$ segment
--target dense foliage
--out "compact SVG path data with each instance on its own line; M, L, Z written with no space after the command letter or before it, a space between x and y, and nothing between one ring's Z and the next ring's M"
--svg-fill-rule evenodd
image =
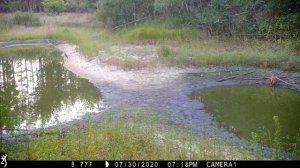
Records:
M32 13L28 12L18 12L14 14L13 20L14 24L30 26L39 26L41 23L38 17L34 16Z
M99 0L97 6L97 14L99 18L107 24L112 26L116 26L124 24L127 24L143 20L148 17L152 16L153 14L153 6L154 0L146 0L148 1L140 0L125 0L127 1L119 0Z
M47 10L47 6L46 9L44 4L45 2L46 1L47 4L56 4L59 2L60 4L64 4L60 7L63 7L63 11L68 12L84 12L91 11L96 9L96 3L98 0L49 0L0 0L0 12L9 12L22 11L26 11L41 12ZM52 3L50 2L53 1Z
M0 12L6 12L23 11L30 11L39 12L43 11L43 9L42 0L0 0Z
M65 5L66 9L65 11L68 12L88 12L96 10L96 4L97 0L65 0L66 6Z
M65 2L62 0L43 0L43 3L42 1L45 11L49 13L56 14L63 12L65 9Z
M206 30L210 35L224 33L230 35L240 33L249 33L262 34L271 37L284 37L299 36L300 30L300 2L295 0L227 0L220 1L218 0L171 0L173 1L157 0L142 1L140 0L129 0L125 1L117 0L98 0L98 15L100 19L115 26L126 23L130 23L150 15L156 19L161 19L169 24L173 26L184 26L188 25Z
M217 34L237 35L248 34L252 34L275 38L282 37L288 38L293 37L299 37L300 31L300 1L296 0L206 0L118 0L0 0L0 12L23 11L33 11L35 12L46 11L54 13L65 12L86 12L97 11L98 18L105 23L113 27L119 27L151 19L160 20L172 26L187 26L187 25L201 29L206 30L209 35Z

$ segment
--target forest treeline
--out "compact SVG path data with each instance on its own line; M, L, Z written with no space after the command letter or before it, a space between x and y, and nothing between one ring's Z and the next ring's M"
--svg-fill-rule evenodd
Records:
M205 30L212 35L224 34L229 35L244 34L263 35L269 37L275 37L298 38L300 33L300 0L0 0L0 8L1 12L29 11L36 12L47 12L51 13L68 12L96 12L97 16L100 20L113 28L124 25L136 24L143 21L156 20L162 21L168 25L180 27L183 26L190 26Z

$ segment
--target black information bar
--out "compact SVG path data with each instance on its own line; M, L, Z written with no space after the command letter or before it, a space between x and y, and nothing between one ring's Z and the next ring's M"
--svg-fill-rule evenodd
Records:
M0 164L0 168L5 166L8 168L68 168L224 168L231 167L235 168L260 167L268 168L283 167L281 168L288 167L300 167L300 160L292 161L220 161L192 161L194 160L188 161L129 161L91 161L93 160L85 161L77 161L79 160L73 161L11 161L7 160L7 165Z

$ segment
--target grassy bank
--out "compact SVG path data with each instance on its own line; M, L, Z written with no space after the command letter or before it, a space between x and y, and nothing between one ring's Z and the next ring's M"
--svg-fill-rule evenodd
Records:
M0 151L7 151L11 159L24 160L22 159L37 160L45 160L86 159L92 160L101 159L158 159L257 159L261 158L260 153L252 152L242 148L235 147L233 143L229 140L225 140L212 139L201 137L193 139L187 130L164 130L164 121L152 113L147 112L135 112L133 113L107 114L101 122L96 122L91 119L85 124L76 123L66 128L45 129L44 133L39 132L39 137L29 141L19 142L6 142Z
M174 65L183 67L191 65L195 66L210 65L225 65L229 66L234 65L239 65L259 67L266 68L276 68L284 70L296 71L300 71L300 56L294 51L282 44L275 42L267 42L251 40L252 41L235 41L231 39L228 39L224 41L216 40L203 40L195 41L191 43L183 43L175 45L162 44L158 50L159 59L164 63L170 65Z
M179 66L183 67L188 66L217 65L242 65L267 68L276 68L284 70L300 71L299 40L295 39L291 40L274 40L268 41L264 40L221 37L214 37L208 38L204 36L202 32L196 30L191 28L172 28L160 23L145 23L134 27L126 28L116 31L117 35L130 41L137 41L137 45L141 41L141 43L147 44L147 40L152 45L153 41L158 44L158 48L157 52L159 57L159 61L165 64L173 66Z
M195 29L186 27L187 28L172 28L162 23L158 23L152 22L154 23L148 22L150 23L144 23L137 26L133 26L128 28L119 29L114 33L117 35L122 38L124 38L131 41L140 40L146 40L165 41L186 41L197 40L199 36L199 32Z
M153 66L153 62L173 66L178 66L182 67L189 66L218 65L242 65L267 68L276 68L284 70L300 71L300 60L299 49L300 44L299 39L287 40L277 40L267 41L251 39L246 39L222 38L216 37L208 38L203 36L203 32L188 27L180 28L170 27L162 23L154 22L143 23L135 26L110 31L100 26L91 15L82 14L82 19L74 22L70 22L71 14L65 14L53 17L39 14L35 16L39 16L44 26L31 28L31 32L26 32L24 28L19 28L17 33L10 33L9 29L3 30L0 37L0 41L36 39L44 38L62 40L77 44L82 52L88 56L95 56L99 55L99 50L105 50L108 54L112 52L110 47L115 45L120 46L129 45L136 46L155 45L157 48L156 54L159 56L154 60L144 63L143 60L135 60L130 58L124 59L111 59L106 63L127 67L129 62L131 68L142 65L142 67ZM1 15L0 20L2 27L6 27L10 17L6 15ZM74 14L74 17L80 18L80 14ZM38 30L42 33L35 33L33 30ZM26 33L22 33L23 29Z
M95 56L99 50L103 48L107 45L109 45L109 39L108 41L107 37L108 36L103 33L91 30L92 29L82 28L74 28L70 27L72 28L54 28L54 30L52 30L46 33L34 34L36 33L21 34L17 34L1 35L0 37L0 41L19 40L40 39L45 39L62 40L70 42L79 45L81 51L88 56ZM105 43L103 42L106 41Z
M27 58L31 56L35 57L46 56L57 56L61 55L61 52L54 48L47 47L41 46L24 46L20 47L0 48L0 57L3 58L15 59L18 58Z

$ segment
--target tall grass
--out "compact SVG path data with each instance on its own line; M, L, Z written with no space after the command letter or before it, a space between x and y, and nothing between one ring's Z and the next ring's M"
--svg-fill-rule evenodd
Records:
M42 24L38 16L32 13L28 12L15 12L17 13L5 14L0 14L0 33L6 32L7 31L15 25L33 26L39 26Z
M47 47L41 46L22 46L20 47L1 48L0 49L0 57L3 58L13 59L20 58L36 57L45 56L57 56L61 55L61 52L58 50L54 48Z
M12 15L2 14L0 12L0 33L4 32L8 30L12 27L13 23L13 18L12 18L13 16Z
M191 66L214 65L242 65L269 68L278 68L284 70L300 71L299 40L291 40L285 41L281 40L275 41L267 41L248 39L243 39L221 38L215 37L208 39L204 37L200 31L190 28L172 28L164 24L151 22L149 23L144 23L139 25L121 29L116 31L115 35L130 41L141 41L145 40L152 41L158 41L160 44L158 48L159 61L170 66Z
M100 160L107 159L111 160L118 159L172 159L254 159L258 157L250 151L233 146L229 141L225 141L200 137L195 140L184 130L164 130L165 126L165 122L158 117L154 113L137 111L133 113L114 113L106 114L101 121L93 121L91 116L85 124L76 123L66 128L62 128L46 129L46 131L39 134L39 137L28 141L20 142L6 141L0 150L9 153L10 159L17 160L62 160L69 159L74 160L79 159Z
M105 35L105 31L98 32L91 29L85 28L58 28L46 33L34 34L35 33L22 34L17 34L1 35L0 37L0 41L19 40L41 39L45 39L62 40L70 42L79 45L81 51L88 56L93 56L97 55L98 51L103 48L111 44L109 43L110 39L106 33Z
M295 50L291 50L288 46L287 48L286 45L275 42L274 43L254 40L250 41L245 41L241 40L237 42L232 40L233 39L228 39L225 41L211 39L209 40L202 40L194 41L190 43L180 43L173 45L168 44L170 43L162 43L158 49L159 59L164 63L169 65L182 66L187 66L191 65L195 66L210 65L241 65L258 67L269 68L276 68L284 70L300 71L300 57Z
M196 29L188 28L189 27L183 28L172 28L168 26L163 24L151 23L145 23L134 27L124 28L116 31L116 34L120 36L129 40L172 40L181 41L192 40L197 39L198 35L198 33Z
M29 26L37 26L41 25L41 23L38 17L37 17L33 14L29 12L16 12L14 15L13 19L14 23L15 24Z
M273 116L274 126L275 124L275 129L273 134L267 129L263 127L258 130L259 131L253 132L251 134L252 142L267 145L273 148L272 158L278 160L278 159L282 159L283 155L289 156L291 158L295 159L299 159L300 157L300 144L299 146L300 138L300 132L294 137L296 141L296 143L286 143L284 142L284 138L290 138L288 137L282 137L281 132L282 128L278 116ZM261 149L257 149L258 152Z

